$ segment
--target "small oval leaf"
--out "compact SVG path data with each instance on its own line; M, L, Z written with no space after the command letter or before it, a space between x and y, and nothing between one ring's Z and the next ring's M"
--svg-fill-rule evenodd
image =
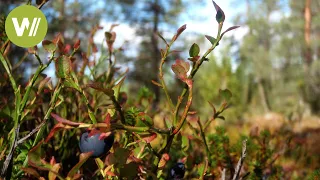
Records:
M198 56L198 55L200 51L200 50L199 46L195 43L190 47L189 53L190 57L193 57Z
M43 40L42 43L42 45L46 51L51 52L51 53L55 51L56 49L56 44L51 41L47 40Z

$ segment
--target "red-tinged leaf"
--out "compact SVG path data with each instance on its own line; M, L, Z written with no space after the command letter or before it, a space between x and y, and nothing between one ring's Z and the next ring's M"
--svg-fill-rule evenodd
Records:
M197 111L190 111L189 110L188 115L193 115L197 114Z
M66 125L63 124L63 123L59 123L55 125L50 132L45 140L46 143L53 137L55 133L61 129L70 129L74 128L74 127Z
M94 83L90 83L86 85L86 86L102 92L103 92L109 96L113 96L114 95L114 91L115 90L111 89L104 88L102 84L101 83L93 82Z
M21 170L28 174L33 176L37 178L40 178L40 176L38 172L34 169L33 168L29 168L21 167Z
M191 61L193 62L197 62L200 58L200 56L194 56L196 57L191 57L187 59Z
M56 44L51 41L47 40L43 40L42 42L42 46L43 46L45 50L51 53L55 51L56 49Z
M180 59L177 59L176 62L176 64L180 64L185 70L187 73L190 69L190 64L187 62Z
M78 50L80 46L81 41L80 40L79 38L75 43L73 47L75 50Z
M94 128L92 130L91 128L89 135L88 133L88 137L91 137L97 134L102 133L100 131Z
M150 143L151 142L157 137L157 134L155 133L151 134L153 135L143 138L144 139L146 143Z
M180 35L184 30L185 32L186 26L186 24L184 24L184 25L180 27L177 31L176 35L173 37L173 41L175 41Z
M55 63L56 73L59 78L64 78L68 77L72 69L71 62L70 58L64 55L63 55L56 58Z
M108 137L113 133L111 132L107 132L105 133L101 133L99 137L99 140L102 140Z
M94 152L89 152L87 153L81 153L80 155L80 159L78 163L70 170L67 176L67 177L71 178L75 178L74 177L77 173L77 172L80 168L90 157L93 153Z
M62 166L58 163L59 164L54 164L51 168L48 175L48 179L51 180L55 180L59 171L59 170L61 167Z
M187 160L188 157L187 156L183 158L178 162L184 163L185 164Z
M76 174L73 176L73 180L75 180L79 179L84 175L80 174L76 173L78 174Z
M163 86L159 83L153 80L151 80L152 83L157 86L161 87Z
M57 44L57 43L60 39L61 38L61 34L59 32L52 41L53 43Z
M68 54L69 53L71 49L71 45L70 44L66 44L66 46L64 48L63 52L64 54Z
M219 24L224 22L225 19L225 15L222 9L212 0L212 1L217 12L216 15L216 19Z
M111 121L111 117L110 113L107 113L106 117L104 121L107 125L110 125Z
M187 78L187 73L184 68L184 67L179 64L173 64L171 67L176 76L183 81Z
M105 174L109 176L115 177L116 175L116 174L110 171L107 171Z
M58 114L51 113L51 115L54 119L63 124L74 126L80 126L78 125L82 124L84 123L75 122L68 120L65 119L57 115Z
M64 54L64 44L60 39L57 43L58 49L61 54Z
M233 26L229 28L221 34L221 39L223 36L223 35L229 31L233 30L240 27L241 26Z
M175 64L172 65L172 69L174 73L175 73L177 77L183 81L185 81L187 77L187 72L188 72L190 68L190 64L189 63L182 60L176 60Z
M177 31L177 35L179 36L184 30L185 32L186 26L186 24L182 25Z
M165 153L166 154L163 154L159 162L158 166L160 169L164 168L166 164L170 159L170 158L169 154Z
M53 155L50 161L50 165L52 165L56 164L56 160L55 159Z

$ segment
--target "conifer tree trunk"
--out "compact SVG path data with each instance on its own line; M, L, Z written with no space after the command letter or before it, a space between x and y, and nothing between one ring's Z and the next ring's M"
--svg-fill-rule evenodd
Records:
M311 64L312 62L312 58L311 41L311 37L310 39L311 33L311 17L312 19L311 12L311 0L305 0L304 17L305 22L304 27L304 33L305 47L304 52L305 64L308 68Z
M158 75L159 67L161 56L160 51L158 45L158 40L157 36L159 21L160 11L160 7L157 0L154 1L152 9L154 13L153 26L153 30L151 36L151 41L153 48L153 58L151 59L152 63L152 69L154 73L155 76L151 78L157 82L159 79ZM153 106L154 108L160 101L160 89L159 87L154 85L153 87L153 91L155 95L155 100Z

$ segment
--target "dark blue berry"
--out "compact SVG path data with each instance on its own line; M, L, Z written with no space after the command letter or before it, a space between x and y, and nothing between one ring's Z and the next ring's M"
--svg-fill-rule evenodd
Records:
M92 157L98 157L105 153L107 153L111 148L114 142L114 135L112 134L110 135L106 138L102 140L99 140L99 137L101 133L94 134L93 136L89 137L89 133L87 132L86 132L81 135L79 144L80 150L83 153L89 152L93 151Z
M170 169L169 176L170 178L168 179L177 180L183 179L185 172L185 165L182 163L180 162L176 164Z

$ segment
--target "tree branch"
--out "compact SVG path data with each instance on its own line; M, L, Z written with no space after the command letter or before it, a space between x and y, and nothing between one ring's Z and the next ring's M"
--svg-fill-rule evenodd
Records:
M244 160L246 156L246 147L247 139L243 141L242 149L242 153L237 165L233 178L233 180L238 180L239 178L240 173L242 165L243 165Z

